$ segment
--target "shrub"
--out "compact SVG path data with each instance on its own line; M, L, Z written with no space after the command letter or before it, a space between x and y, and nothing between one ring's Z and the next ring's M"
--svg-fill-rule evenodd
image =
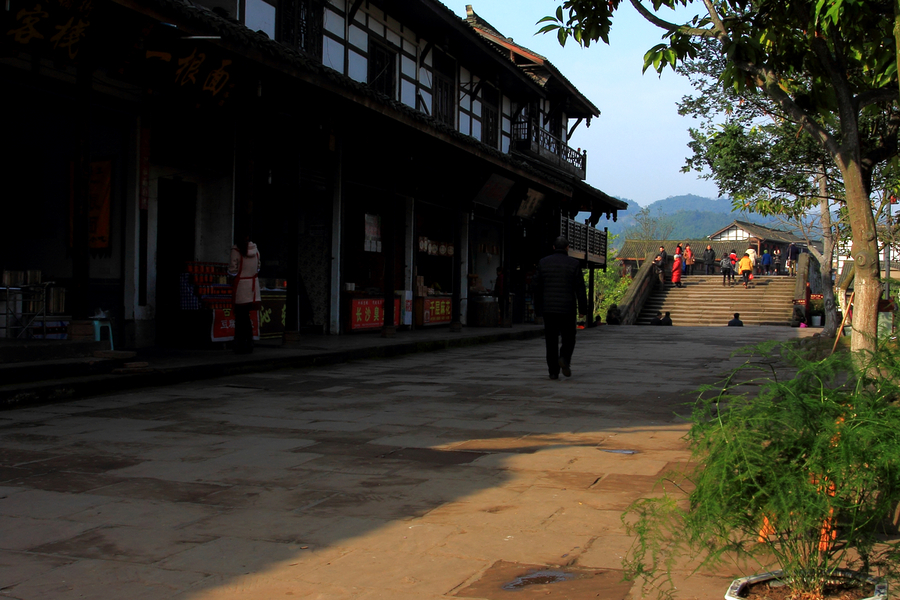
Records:
M669 486L661 497L637 500L622 517L636 541L625 561L626 572L667 594L672 590L670 571L676 558L696 557L702 566L713 566L725 560L749 558L764 571L776 562L794 598L820 599L827 579L839 568L853 568L867 573L892 574L898 558L898 545L882 541L882 525L892 508L900 501L900 408L897 404L900 360L895 349L884 348L859 365L847 352L818 361L810 359L799 345L766 345L753 349L751 358L719 384L702 388L691 410L689 436L695 467L683 476L694 489L686 495L686 485ZM678 481L670 474L667 483Z

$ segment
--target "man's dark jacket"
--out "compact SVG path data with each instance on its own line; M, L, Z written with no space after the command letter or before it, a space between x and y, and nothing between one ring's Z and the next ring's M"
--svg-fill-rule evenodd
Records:
M538 315L548 314L576 314L576 307L579 314L587 314L587 298L583 274L578 260L567 255L567 250L556 250L554 253L540 260L534 280L535 288L535 308Z

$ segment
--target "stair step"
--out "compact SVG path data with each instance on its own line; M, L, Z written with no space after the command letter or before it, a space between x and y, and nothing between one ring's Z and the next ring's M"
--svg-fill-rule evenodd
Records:
M635 324L647 325L657 312L670 312L675 326L725 326L736 311L746 326L767 325L790 325L793 309L793 297L796 280L790 277L778 276L756 276L748 289L744 289L739 280L734 286L722 286L721 276L693 276L682 278L683 288L678 288L667 282L664 288L655 290L646 301Z

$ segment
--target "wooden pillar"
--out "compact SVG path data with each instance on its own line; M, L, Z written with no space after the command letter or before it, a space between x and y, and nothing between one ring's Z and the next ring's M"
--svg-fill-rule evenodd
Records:
M91 133L91 103L93 68L85 63L77 67L76 82L75 120L77 133L76 150L72 165L72 195L73 201L72 216L72 283L68 291L68 303L72 319L68 327L69 339L78 340L88 340L94 337L93 326L88 319L92 313L89 296L90 262L90 251L89 244L90 230L89 209L90 205L91 151L90 139Z
M253 212L253 201L256 183L255 162L255 141L252 124L247 121L238 125L235 164L235 193L234 216L234 234L235 238L243 232L252 236Z
M287 217L292 234L287 242L287 276L285 330L283 338L284 343L296 341L299 336L299 310L301 277L299 263L299 239L304 233L300 227L300 205L303 200L302 196L304 192L303 179L303 159L302 154L298 153L295 164L297 171L296 176L290 179L295 182L287 187L288 203Z
M458 250L462 247L462 228L460 222L460 214L458 210L454 213L452 221L453 227L453 242L455 250L452 260L452 285L451 308L451 318L450 331L459 334L462 330L461 316L462 282L461 283L462 272L460 258L464 254Z
M383 305L384 323L381 334L382 337L395 337L397 330L397 325L394 321L394 298L396 249L397 245L395 239L397 211L395 207L396 197L391 195L382 213L382 249L384 260L384 301Z
M595 269L593 266L589 266L589 276L588 299L588 313L586 327L594 327L596 323L596 320L594 316L596 299L595 294Z
M508 206L504 207L503 224L503 232L501 266L503 273L504 288L498 299L499 323L500 327L511 327L512 325L509 302L509 289L511 281L510 273L511 271L512 237L514 228L513 217Z

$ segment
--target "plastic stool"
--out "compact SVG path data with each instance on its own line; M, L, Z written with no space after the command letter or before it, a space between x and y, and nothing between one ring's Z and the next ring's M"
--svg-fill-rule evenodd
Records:
M114 350L113 333L110 321L106 320L96 320L96 319L91 322L93 322L95 337L95 341L101 341L101 332L103 328L106 328L109 334L110 350Z

